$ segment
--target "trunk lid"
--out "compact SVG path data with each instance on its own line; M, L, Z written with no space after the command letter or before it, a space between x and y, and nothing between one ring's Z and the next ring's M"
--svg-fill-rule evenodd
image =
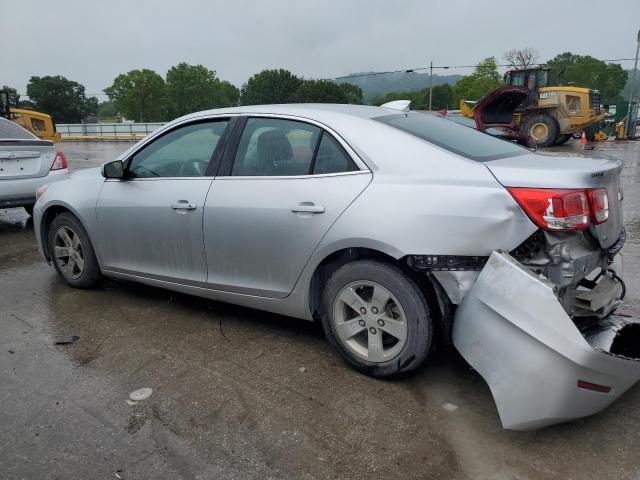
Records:
M505 187L547 188L566 189L580 189L603 188L607 190L609 205L609 219L600 225L589 225L589 231L598 241L602 248L607 248L611 246L617 241L621 234L623 222L622 211L622 192L620 184L620 174L622 167L620 161L572 156L551 156L535 154L513 157L489 161L484 163L498 181Z
M24 178L41 177L47 175L55 157L56 151L51 142L38 140L0 140L0 180L19 179Z

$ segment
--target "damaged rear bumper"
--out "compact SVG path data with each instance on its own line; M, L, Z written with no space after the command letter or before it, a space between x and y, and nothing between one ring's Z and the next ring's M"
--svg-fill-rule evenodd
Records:
M594 414L604 409L640 379L640 324L637 320L611 315L587 330L581 332L558 301L552 284L538 277L507 254L494 251L477 280L456 311L452 333L453 343L462 355L486 380L492 392L504 429L529 430Z

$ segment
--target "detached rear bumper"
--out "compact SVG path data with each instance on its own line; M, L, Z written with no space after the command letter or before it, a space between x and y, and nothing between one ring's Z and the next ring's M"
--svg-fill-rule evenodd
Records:
M507 254L494 252L457 310L453 324L453 343L463 356L487 381L494 397L504 429L529 430L594 414L604 409L640 379L640 322L633 319L612 316L600 322L597 328L581 333L559 303L551 284L537 277Z

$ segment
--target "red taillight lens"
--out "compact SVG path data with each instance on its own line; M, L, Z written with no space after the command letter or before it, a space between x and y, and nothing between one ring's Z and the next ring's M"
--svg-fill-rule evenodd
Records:
M590 212L586 190L554 189L509 188L509 191L528 216L540 227L544 229L557 231L582 230L588 228Z
M68 168L68 164L65 156L63 152L59 150L58 150L50 168L51 171L55 170L59 170Z
M609 217L609 208L608 195L606 189L596 189L588 191L589 200L591 205L592 213L591 218L593 223L597 225L606 222Z

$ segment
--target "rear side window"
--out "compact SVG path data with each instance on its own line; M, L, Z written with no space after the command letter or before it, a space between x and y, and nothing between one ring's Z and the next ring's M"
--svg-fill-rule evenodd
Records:
M25 129L11 121L1 118L0 119L0 139L25 139L30 140L37 139L37 137L29 132Z
M315 125L298 121L264 117L266 118L249 118L240 139L232 170L232 176L297 176L347 172L358 169L343 149L331 135Z
M447 119L428 114L411 113L406 114L391 115L375 118L375 120L398 129L433 144L469 159L481 162L527 154L527 150L513 143L502 140Z
M314 165L313 174L324 174L346 172L356 170L356 168L352 161L346 154L337 141L328 134L323 133L318 150Z

